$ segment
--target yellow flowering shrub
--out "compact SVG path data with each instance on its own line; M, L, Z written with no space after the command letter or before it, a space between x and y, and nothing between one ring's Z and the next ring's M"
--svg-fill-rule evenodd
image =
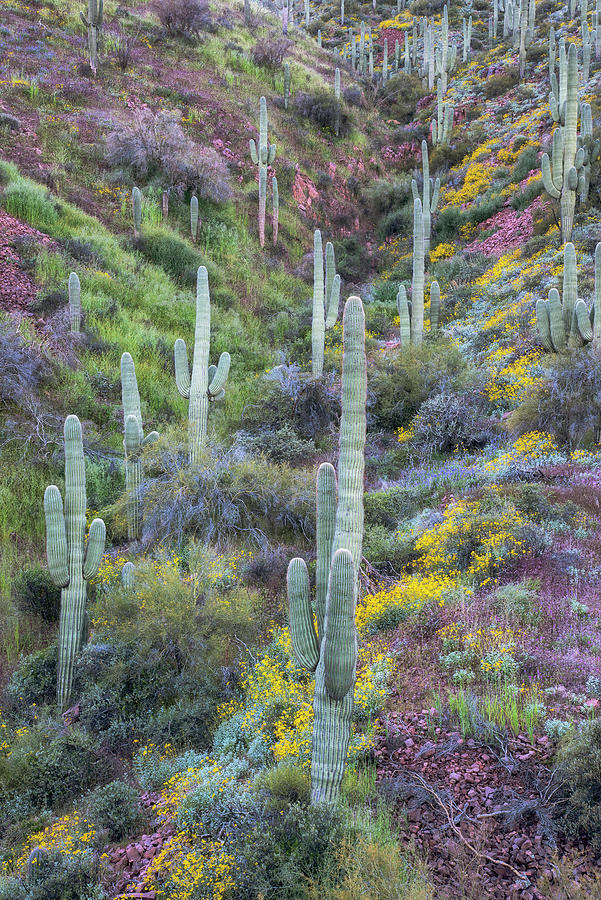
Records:
M427 603L436 603L442 607L447 592L453 587L455 582L447 576L436 573L425 575L413 575L391 586L366 596L357 604L356 621L360 633L373 633L378 630L394 627L407 618L410 613L421 610Z
M483 464L484 471L496 472L506 466L521 462L522 463L535 462L553 453L558 452L558 448L552 436L547 433L535 431L531 431L523 435L513 442L511 449L506 453L502 454Z
M461 206L474 200L487 191L492 182L495 169L493 165L476 162L467 168L462 187L456 190L449 188L444 193L442 210L452 206Z
M448 259L453 257L456 251L455 245L452 243L443 243L438 244L430 253L430 261L432 262L444 259Z
M542 383L542 378L534 373L533 369L538 363L541 353L540 349L534 349L514 359L515 353L511 348L498 348L494 354L488 357L488 361L490 374L485 386L485 392L490 400L506 408L514 408Z
M32 833L26 840L21 848L19 855L13 862L4 862L0 868L0 874L13 874L22 875L26 872L28 858L32 850L37 847L41 847L51 851L58 851L70 856L77 856L91 849L96 837L96 828L78 813L74 812L63 816L45 829Z

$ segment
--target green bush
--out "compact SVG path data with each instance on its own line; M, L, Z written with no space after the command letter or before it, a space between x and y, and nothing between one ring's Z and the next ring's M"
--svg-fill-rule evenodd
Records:
M352 236L344 239L334 241L337 269L343 279L352 282L357 282L365 278L368 273L370 260L368 252L365 248L363 242L356 237Z
M495 605L499 610L509 621L518 623L523 626L535 626L539 624L542 618L542 611L539 600L540 582L536 579L527 579L520 582L509 583L497 589L495 593Z
M249 452L254 455L261 454L276 463L285 463L296 464L306 462L312 458L316 451L315 445L312 440L303 440L288 423L275 431L265 429L253 435L242 432L238 433L238 442Z
M18 177L5 188L2 197L2 205L10 215L27 222L31 225L43 231L47 231L56 226L58 219L57 207L47 190L43 187L27 180Z
M417 74L410 75L400 72L389 79L382 91L382 105L388 117L394 119L400 125L405 125L414 119L417 103L425 94L421 79Z
M288 763L283 763L275 767L263 770L257 777L254 783L256 789L267 794L271 803L279 808L296 803L307 805L310 799L311 787L310 778L307 771L298 766Z
M378 226L379 237L382 241L393 235L403 235L411 232L413 220L413 202L406 202L401 206L388 212L380 222Z
M40 707L54 702L56 698L58 654L57 644L54 642L45 648L20 658L18 666L11 676L2 699L2 705L9 710L23 714L23 709L29 707Z
M199 266L204 265L209 269L209 278L211 287L221 282L220 274L214 265L210 263L201 251L194 248L176 233L161 226L144 226L143 230L138 242L137 247L146 259L163 269L180 283L186 286L194 286L196 282L196 274Z
M488 100L494 98L506 93L519 83L519 70L515 67L506 70L500 73L487 78L485 84L485 94Z
M596 720L585 725L581 731L575 733L560 753L559 758L560 764L559 773L564 786L564 805L561 816L561 824L568 837L575 839L586 838L598 853L601 849L601 720Z
M28 900L27 892L23 883L20 879L10 876L4 876L0 875L0 900Z
M538 154L538 148L530 145L522 150L515 163L512 173L511 179L513 183L518 183L525 179L531 171L540 169L540 164ZM514 142L514 149L517 143Z
M32 567L23 569L14 579L11 590L13 603L20 612L27 614L35 614L47 622L57 622L60 611L61 589L55 585L48 570L37 565Z
M109 840L115 841L136 833L143 825L145 818L139 805L137 791L131 786L120 781L113 781L106 785L96 788L85 800L90 818L94 825L108 833Z

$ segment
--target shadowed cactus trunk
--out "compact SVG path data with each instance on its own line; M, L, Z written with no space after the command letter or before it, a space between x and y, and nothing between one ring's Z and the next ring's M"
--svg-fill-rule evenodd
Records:
M140 399L133 359L129 353L125 352L121 359L122 402L124 413L124 443L127 501L128 535L130 541L140 538L142 521L139 491L142 478L142 465L141 454L144 447L157 441L160 435L155 431L151 432L144 438Z
M314 612L318 627L315 631L311 602L308 570L304 560L297 558L290 561L287 580L290 611L290 628L294 651L300 664L315 674L314 715L311 774L313 802L334 801L338 795L344 772L351 732L357 655L357 638L355 620L358 574L362 551L363 529L364 451L366 427L366 389L365 320L361 299L352 296L345 305L343 330L342 414L340 428L339 481L337 486L335 469L327 462L320 466L317 478L317 557Z
M44 497L44 507L46 523L46 545L49 570L54 583L61 588L61 606L59 619L57 701L60 710L67 708L71 694L74 664L82 643L85 628L86 582L97 573L104 550L106 532L104 522L96 517L90 525L87 544L85 540L86 518L86 480L81 426L78 417L71 415L65 420L64 429L65 451L65 496L64 509L61 493L55 485L47 486Z
M207 268L200 266L197 275L196 316L194 350L191 373L189 366L186 344L182 339L177 339L174 346L176 384L181 395L189 400L188 428L189 456L190 463L196 465L200 463L207 432L209 401L221 399L224 395L231 361L229 352L222 352L217 366L209 366L210 340L210 299Z

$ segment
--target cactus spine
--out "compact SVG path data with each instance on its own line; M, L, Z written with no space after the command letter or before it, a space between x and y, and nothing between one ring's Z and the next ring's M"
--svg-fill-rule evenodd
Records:
M130 541L138 539L141 533L141 509L139 491L142 475L141 451L146 446L158 440L159 436L156 431L151 432L144 438L140 399L133 358L126 351L121 358L122 401L124 413L124 442L127 498L128 536Z
M427 255L430 249L431 229L431 217L438 205L440 190L440 178L434 180L430 178L429 169L429 162L427 142L423 139L422 144L422 168L423 174L422 197L422 204L424 227L424 251ZM417 181L412 178L412 189L414 200L419 197Z
M335 271L335 256L333 244L329 241L326 245L325 260L325 282L324 278L324 257L321 232L315 229L314 238L314 280L312 326L312 371L313 377L321 377L323 370L325 339L325 330L333 327L337 319L341 285L341 278Z
M81 325L81 291L79 278L75 272L71 272L68 281L68 292L70 313L71 333L79 333Z
M103 21L103 0L88 0L88 14L87 19L82 11L80 14L81 19L84 25L87 29L88 39L88 50L90 62L90 67L94 75L96 75L98 64L98 48L102 33Z
M575 45L571 45L568 53L567 74L567 90L565 103L558 112L565 124L555 130L553 138L552 160L546 152L542 157L541 164L544 187L553 199L560 199L560 206L562 241L566 242L570 240L572 232L577 191L579 180L579 172L584 165L585 153L583 146L578 150L577 124L578 113L577 82L578 78L576 49Z
M207 267L200 266L197 273L196 316L194 352L191 373L189 366L186 344L182 339L177 339L174 346L176 384L181 395L189 400L188 426L189 458L191 464L196 465L200 463L204 444L206 440L209 402L223 398L231 362L229 352L222 352L217 366L209 366L210 340L210 299Z
M366 420L365 410L367 389L365 343L365 320L361 299L351 296L345 305L343 334L342 415L341 419L338 493L334 468L328 463L321 464L317 478L317 560L315 594L316 632L311 608L308 569L303 559L297 558L290 562L287 576L291 634L294 651L300 664L315 674L314 711L311 776L313 802L334 801L339 793L347 756L354 700L357 652L355 617L358 572L361 559L363 532L363 485Z
M141 193L138 187L134 186L132 193L132 206L134 229L134 239L136 240L139 238L141 229L141 216L142 198Z
M546 350L559 353L580 347L587 343L592 343L595 350L601 349L601 243L597 244L595 251L595 289L593 302L590 309L584 300L578 298L577 265L575 247L570 241L564 248L564 266L563 299L556 288L552 288L548 296L548 300L538 299L536 305L536 320L539 336Z
M197 195L192 195L190 202L190 226L192 241L196 242L198 238L199 218L199 207Z
M85 623L86 582L97 573L105 545L105 523L96 517L90 525L87 546L84 539L86 524L86 480L81 426L78 418L70 414L64 423L65 452L65 504L58 488L54 485L47 486L44 497L44 507L46 523L46 546L49 570L54 583L62 589L59 628L59 645L57 699L59 708L63 710L67 707L71 692L75 659L81 646Z

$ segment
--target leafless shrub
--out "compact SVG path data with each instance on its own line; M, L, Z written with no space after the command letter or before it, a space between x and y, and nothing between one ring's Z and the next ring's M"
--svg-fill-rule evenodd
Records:
M134 115L131 124L119 124L107 138L106 158L109 165L130 168L136 177L143 179L158 175L172 188L180 193L190 189L196 190L198 196L220 202L229 198L231 194L226 163L213 148L200 147L186 135L174 114L164 111L139 110Z
M284 58L291 43L290 41L284 38L267 38L257 42L252 51L252 60L256 65L270 69L275 69L281 67Z
M202 32L216 32L216 25L210 12L208 0L154 0L152 8L161 23L169 34L183 36L189 38L197 37Z

